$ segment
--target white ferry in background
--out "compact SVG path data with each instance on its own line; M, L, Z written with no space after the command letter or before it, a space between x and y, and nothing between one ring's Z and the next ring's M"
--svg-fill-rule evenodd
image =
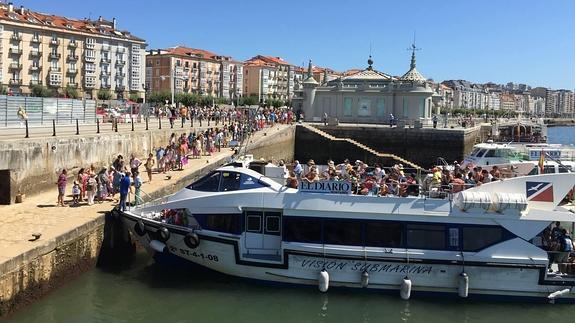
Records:
M324 293L331 287L363 288L393 292L405 299L419 295L438 293L463 297L497 297L545 301L575 301L575 275L567 264L559 268L564 272L548 272L549 255L541 246L541 232L555 221L573 222L575 215L559 205L575 181L575 174L549 174L514 178L486 184L460 192L447 199L436 199L423 196L405 197L386 197L351 195L351 183L343 181L300 183L299 189L289 188L246 167L226 166L214 171L178 192L158 201L128 210L119 214L134 236L152 252L175 256L221 273L244 278L288 284L315 285Z
M545 173L566 173L575 170L575 147L567 146L556 144L529 144L513 143L507 144L488 142L475 145L472 151L464 160L461 166L465 167L469 165L473 167L478 166L490 170L493 166L497 166L508 175L505 177L512 177ZM543 172L538 168L541 153L544 153L544 163Z

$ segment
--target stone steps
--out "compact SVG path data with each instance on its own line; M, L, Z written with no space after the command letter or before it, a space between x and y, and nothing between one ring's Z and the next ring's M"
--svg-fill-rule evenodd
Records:
M302 124L302 126L311 131L325 138L329 139L333 141L343 141L348 142L376 156L383 158L390 158L395 160L403 164L408 165L416 169L420 170L423 168L418 165L401 157L394 154L385 153L379 152L367 146L352 139L348 138L340 138L336 137L317 128L307 124Z

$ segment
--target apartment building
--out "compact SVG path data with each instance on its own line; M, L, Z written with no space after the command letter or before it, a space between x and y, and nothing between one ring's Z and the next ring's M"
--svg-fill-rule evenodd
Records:
M16 95L26 95L31 93L31 88L36 85L45 86L62 95L67 87L76 88L80 96L86 98L95 98L101 89L109 90L114 98L125 98L131 93L144 97L145 50L146 44L144 40L133 35L127 31L118 30L115 18L110 21L102 18L95 20L75 19L35 12L23 7L17 8L10 4L0 4L0 78L2 85L7 87L10 93Z
M455 108L476 109L486 109L489 103L488 91L482 84L476 84L463 80L448 80L441 83L453 90L453 105Z
M291 99L293 95L295 81L294 79L296 67L279 57L266 56L262 55L258 55L246 61L244 67L244 94L257 96L261 103L268 99L278 99L286 101Z
M243 95L243 82L244 68L242 62L234 60L230 57L221 55L205 50L179 46L166 49L151 50L146 57L146 88L152 92L173 90L177 93L192 93L230 99L235 99Z
M561 89L557 90L558 94L557 106L557 110L559 114L564 117L573 117L574 113L574 107L575 99L573 91L569 90Z

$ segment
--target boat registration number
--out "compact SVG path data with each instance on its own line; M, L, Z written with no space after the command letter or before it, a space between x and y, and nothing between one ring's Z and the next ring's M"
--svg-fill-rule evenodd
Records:
M217 256L212 254L205 254L203 253L181 248L177 248L173 246L169 247L170 252L175 254L179 254L183 256L187 256L197 258L202 258L200 259L211 261L218 262L219 260Z

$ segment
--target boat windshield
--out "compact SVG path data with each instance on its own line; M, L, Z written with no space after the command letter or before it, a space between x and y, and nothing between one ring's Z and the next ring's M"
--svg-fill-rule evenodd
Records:
M267 184L262 182L258 179L242 173L230 171L214 171L195 182L187 186L186 188L197 191L212 192L223 192L258 188L270 186Z

